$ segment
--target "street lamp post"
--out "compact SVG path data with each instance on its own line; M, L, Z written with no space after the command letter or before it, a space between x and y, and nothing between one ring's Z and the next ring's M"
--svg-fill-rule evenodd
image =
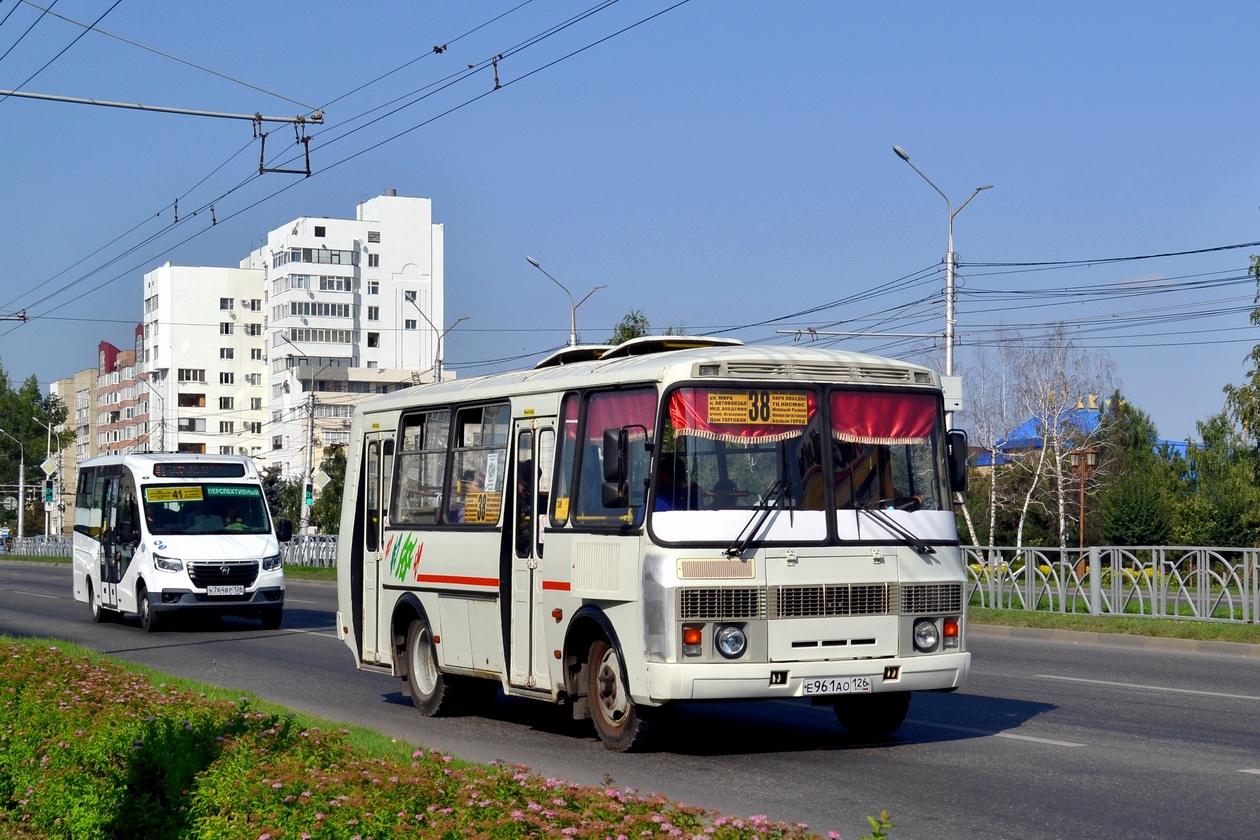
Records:
M415 301L410 298L406 298L413 306L430 327L437 337L433 370L434 383L441 382L443 370L442 348L444 337L460 323L470 319L466 316L458 318L452 325L441 332Z
M945 375L953 376L953 350L956 324L954 311L955 299L954 266L955 256L954 252L953 225L954 219L971 200L982 191L993 188L992 184L977 187L965 202L955 210L947 195L927 177L910 159L909 155L900 147L894 144L893 149L895 154L919 174L946 202L949 215L948 236L946 260L946 321L945 344Z
M18 514L17 537L20 538L24 536L24 513L26 505L25 490L25 462L24 447L23 442L1 428L0 432L18 444L20 449L19 478L19 499Z
M1077 451L1072 451L1069 455L1071 465L1078 472L1079 508L1079 534L1078 547L1084 549L1085 519L1085 487L1087 479L1092 475L1097 463L1097 450L1090 447Z
M536 259L527 255L526 260L550 279L568 295L571 307L571 327L568 345L572 347L577 346L576 312L579 307L597 291L607 287L606 285L597 285L580 300L575 303L572 293L562 284L545 270Z
M46 461L51 459L51 438L52 426L48 424L36 417L32 416L32 419L37 423L45 427L47 432L46 453ZM51 509L45 501L45 537L48 538L51 533ZM60 474L60 467L58 466L57 474ZM51 476L48 476L48 480L51 481Z

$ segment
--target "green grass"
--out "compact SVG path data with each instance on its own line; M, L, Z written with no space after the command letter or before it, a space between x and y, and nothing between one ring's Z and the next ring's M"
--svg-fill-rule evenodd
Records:
M1068 615L1058 613L1017 610L1004 610L970 607L968 611L969 622L975 624L1079 631L1083 632L1120 634L1205 641L1224 641L1260 644L1260 625L1141 617L1124 615L1108 616Z

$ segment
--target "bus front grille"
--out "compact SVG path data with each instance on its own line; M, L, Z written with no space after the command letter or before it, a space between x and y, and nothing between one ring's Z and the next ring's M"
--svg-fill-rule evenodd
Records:
M766 618L765 590L760 587L713 587L709 588L686 588L679 590L679 615L683 621L709 620L758 619Z
M773 610L772 618L830 617L864 615L884 615L889 613L891 604L896 603L896 592L898 585L894 583L878 583L874 584L848 584L778 587L772 600Z
M962 584L950 583L952 584L931 584L903 585L901 591L901 613L906 614L957 613L962 612Z
M191 561L187 563L190 578L195 587L202 588L209 586L234 585L251 586L257 578L259 565L258 561Z

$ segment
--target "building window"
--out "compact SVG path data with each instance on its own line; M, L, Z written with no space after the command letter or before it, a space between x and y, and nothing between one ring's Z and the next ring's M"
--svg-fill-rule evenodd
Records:
M250 359L254 361L262 361L264 357L262 348L251 348L250 353Z
M219 307L220 305L220 310L231 311L234 307L234 300L231 298L220 298Z
M326 226L314 226L314 237L325 237L326 233Z
M219 446L219 454L224 455L229 455L233 454L233 446Z
M205 418L180 418L177 422L177 427L179 432L201 433L205 432Z
M404 293L404 299L409 302L415 303L417 299L417 292L414 290L405 290Z
M262 384L262 374L252 373L244 375L247 384L256 386Z
M191 393L182 393L178 395L178 407L195 407L204 408L206 403L206 398L205 394Z
M367 280L367 294L372 295L379 295L379 281L373 280Z
M404 322L404 330L417 330L417 320L413 319L406 319Z
M367 239L369 243L379 243L381 240L380 236L380 231L369 230Z
M220 327L220 335L230 335L234 334L234 324L231 322L221 322Z
M220 347L220 360L230 360L234 359L234 348L228 347Z
M219 421L219 434L230 434L234 432L234 421Z
M234 372L221 372L219 378L220 385L230 385L234 384Z
M177 373L179 382L205 382L205 369L178 369Z
M234 397L219 397L219 408L222 410L234 410Z
M368 268L379 268L379 254L368 254Z
M379 321L379 306L367 306L367 321Z
M262 423L255 421L253 422L244 422L243 427L244 431L251 434L261 434L262 428Z
M379 333L375 332L367 332L367 346L370 348L375 348L379 347Z
M247 336L260 336L262 333L262 325L258 323L248 323L244 325L244 331Z
M257 312L262 310L262 303L261 299L252 299L248 301L247 308L251 311Z
M256 411L262 410L262 397L250 397L250 409Z
M182 453L205 454L205 443L185 443L181 442L178 446L178 452Z
M283 435L277 435L272 437L272 451L283 449Z

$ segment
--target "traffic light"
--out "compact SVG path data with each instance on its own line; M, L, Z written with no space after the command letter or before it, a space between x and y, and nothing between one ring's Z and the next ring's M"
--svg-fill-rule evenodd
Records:
M48 505L52 504L54 500L54 483L51 479L44 481L44 503Z
M310 507L314 502L313 487L312 483L308 482L305 485L305 504Z

